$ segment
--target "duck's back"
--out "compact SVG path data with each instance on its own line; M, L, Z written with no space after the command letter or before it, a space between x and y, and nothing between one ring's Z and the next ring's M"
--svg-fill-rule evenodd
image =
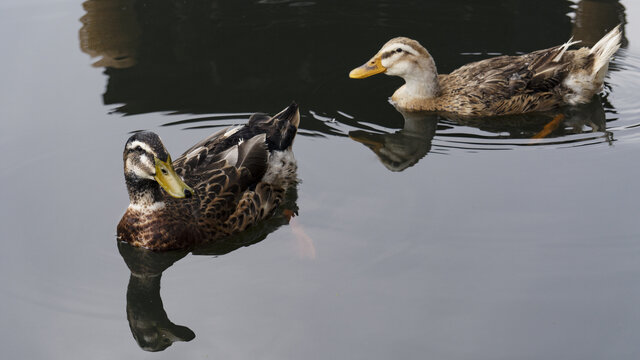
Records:
M514 114L535 111L547 111L556 107L563 101L563 82L572 70L584 66L583 61L585 49L568 52L564 45L517 56L500 56L468 64L446 75L440 77L442 95L438 100L442 110L464 115L481 116Z

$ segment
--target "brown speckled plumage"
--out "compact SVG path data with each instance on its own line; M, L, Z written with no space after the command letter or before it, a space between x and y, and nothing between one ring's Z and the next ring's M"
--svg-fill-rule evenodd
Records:
M270 216L282 201L287 187L295 184L295 162L291 156L287 174L274 181L265 182L263 176L271 170L269 160L274 152L289 152L299 121L298 106L294 104L272 118L262 115L253 116L248 124L239 129L224 129L195 145L172 163L175 171L195 193L189 198L171 198L155 181L147 180L150 187L156 186L161 193L154 195L155 208L130 206L126 211L117 227L118 238L133 245L155 250L163 250L183 248L219 239L244 230L257 222ZM125 174L131 199L136 186L129 185L132 171L127 172L127 146L125 152Z
M448 74L440 74L438 78L440 87L439 95L433 98L408 101L401 98L391 97L402 108L414 110L450 112L461 115L480 116L503 115L550 110L564 103L564 94L569 91L562 83L570 71L577 71L584 68L592 56L586 48L565 52L560 63L551 61L561 50L562 45L553 48L542 50L519 56L501 56L468 64Z
M396 90L391 98L397 107L404 110L443 112L464 116L483 116L506 115L550 110L565 104L574 105L587 102L601 89L609 61L620 45L621 33L617 26L591 48L583 48L576 50L566 50L575 43L570 41L562 45L518 56L500 56L468 64L448 74L437 74L435 63L427 50L415 40L402 37L392 39L369 61L349 74L353 78L364 78L381 72L405 78L405 85Z

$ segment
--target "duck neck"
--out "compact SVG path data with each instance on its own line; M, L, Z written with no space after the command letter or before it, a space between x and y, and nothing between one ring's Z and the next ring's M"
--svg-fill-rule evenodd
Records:
M149 179L143 179L133 176L126 175L125 178L130 200L130 207L141 209L156 209L159 207L164 205L164 197L157 182Z
M415 73L407 74L404 78L406 91L413 97L427 99L436 97L440 92L440 84L438 81L438 70L436 67L436 63L430 55L426 58L421 59L418 69Z
M425 78L418 79L414 78L405 79L405 90L411 97L416 98L433 98L437 96L440 90L438 79L436 74L430 74L430 76Z
M429 99L438 96L440 92L437 69L433 58L429 57L421 60L413 71L409 73L401 75L405 81L405 85L399 89L400 93L393 94L406 99Z

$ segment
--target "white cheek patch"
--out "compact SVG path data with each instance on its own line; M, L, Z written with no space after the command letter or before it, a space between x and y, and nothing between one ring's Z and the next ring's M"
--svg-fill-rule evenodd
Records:
M392 63L394 63L397 57L395 54L390 57L384 58L381 61L382 66L386 68L389 68Z
M150 168L154 167L148 157L144 154L140 156L140 162L147 166L149 168Z
M408 74L412 72L413 68L412 64L404 59L400 59L398 62L392 62L396 60L391 60L388 66L385 65L383 61L383 66L387 67L386 75L395 75L402 76ZM392 57L388 59L395 59Z
M154 171L149 167L146 168L148 169L143 169L140 165L139 163L135 163L131 158L127 158L126 163L126 171L129 172L133 173L136 177L140 178L149 179L153 179L153 175L152 175ZM148 163L148 159L147 157L147 161ZM149 165L147 164L145 163L145 165Z

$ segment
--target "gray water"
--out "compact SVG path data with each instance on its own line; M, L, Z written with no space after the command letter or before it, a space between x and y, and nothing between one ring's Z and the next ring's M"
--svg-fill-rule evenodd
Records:
M0 222L3 250L0 256L0 345L5 359L219 359L638 359L640 355L640 200L638 155L640 150L640 6L634 1L319 1L169 1L101 0L80 1L6 0L0 3L1 84L0 107ZM272 221L246 235L191 253L152 254L116 244L115 228L128 202L122 171L122 149L131 132L145 128L158 133L174 157L221 126L244 123L252 112L276 113L294 99L302 108L301 129L294 146L302 182L289 201L300 213L289 223ZM499 54L516 54L561 44L573 35L588 44L622 21L626 40L611 66L602 95L584 107L564 110L567 120L542 139L533 139L550 119L542 116L467 122L424 115L403 117L386 100L402 80L381 75L363 80L348 79L348 71L364 62L394 35L419 39L431 52L441 73L446 73L466 63Z

